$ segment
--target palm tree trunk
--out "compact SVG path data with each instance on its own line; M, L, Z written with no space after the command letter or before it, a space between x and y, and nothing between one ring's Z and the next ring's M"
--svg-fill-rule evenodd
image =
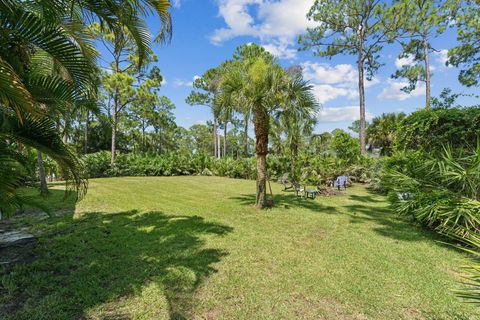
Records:
M248 116L249 115L245 114L244 123L244 156L247 157L248 157L248 123L249 121Z
M360 154L366 154L366 134L365 99L364 76L364 63L362 54L364 49L360 49L358 55L358 59L357 63L358 67L358 78L359 94L360 116L360 128L359 132L360 146Z
M42 152L38 150L37 151L37 158L39 170L40 189L40 193L44 196L48 194L48 185L47 185L45 169Z
M256 141L255 149L257 161L256 160L257 168L256 191L256 207L259 209L263 209L266 205L266 193L267 171L267 164L266 157L268 153L268 131L269 122L268 115L264 109L260 107L261 108L256 108L254 116L254 126Z
M430 98L431 92L430 94L431 88L431 80L429 58L428 43L426 38L424 37L423 41L424 51L425 76L426 92L426 97L425 95L426 101L425 106L426 110L429 110L430 106Z
M298 151L298 146L296 142L293 142L291 145L290 150L291 148L291 176L295 179L299 178L296 175L296 162Z

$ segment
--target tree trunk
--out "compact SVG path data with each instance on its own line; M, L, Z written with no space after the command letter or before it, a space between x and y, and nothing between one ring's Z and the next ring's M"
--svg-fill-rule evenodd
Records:
M293 142L291 145L290 150L291 148L291 174L292 178L296 179L298 178L296 175L296 161L298 153L298 146L296 142Z
M217 121L215 116L214 116L213 133L214 151L214 157L217 158Z
M268 140L269 122L268 115L263 108L256 108L254 116L254 127L256 139L255 149L257 161L256 197L256 207L259 209L263 209L266 204L266 193L267 171L267 166L266 157L268 153Z
M222 152L221 147L221 139L220 135L217 135L217 151L218 153L217 158L219 158L220 160Z
M68 136L69 122L69 118L68 114L65 114L65 118L64 119L65 123L64 124L63 137L63 141L66 145L68 142Z
M425 106L426 110L429 110L430 106L430 98L431 92L430 94L431 86L431 76L430 71L429 56L428 43L426 38L423 39L424 51L425 76L426 92L426 97L425 95L426 101Z
M145 122L146 121L142 120L142 148L141 146L142 152L145 152L145 125L146 127Z
M111 154L111 166L113 167L115 162L116 156L116 136L117 118L117 114L114 110L114 112L112 112L112 127Z
M248 115L245 115L244 124L244 153L245 157L248 157L248 121L249 123Z
M45 169L44 165L43 156L41 151L37 150L37 156L39 171L40 189L40 193L44 196L48 194L48 185L47 185Z
M88 109L86 112L85 130L84 133L84 154L87 154L88 150L88 141L89 135L88 137L89 125L89 120L90 114Z
M227 127L228 123L229 122L225 121L224 126L224 145L223 156L226 157L227 155Z
M358 59L357 63L358 69L358 78L359 96L360 118L360 128L359 132L360 148L360 154L366 154L366 134L365 99L364 75L363 49L360 49L358 55Z

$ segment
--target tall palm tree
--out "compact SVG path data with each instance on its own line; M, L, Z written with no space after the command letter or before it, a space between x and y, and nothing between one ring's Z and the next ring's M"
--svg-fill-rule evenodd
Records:
M367 137L370 149L376 148L380 148L380 155L390 155L392 151L394 142L399 125L399 123L407 116L403 113L388 113L374 118L369 126L367 130Z
M257 161L256 208L264 208L266 204L267 160L270 125L271 118L275 113L282 112L296 114L295 110L299 110L305 106L303 99L307 101L310 97L302 96L300 92L309 93L311 88L304 83L296 80L292 81L283 68L262 48L257 45L252 44L240 48L237 52L242 52L242 57L226 65L219 95L219 99L223 99L227 101L235 101L234 105L238 106L238 111L245 113L247 111L252 114L255 134L255 150ZM298 93L296 97L294 92Z

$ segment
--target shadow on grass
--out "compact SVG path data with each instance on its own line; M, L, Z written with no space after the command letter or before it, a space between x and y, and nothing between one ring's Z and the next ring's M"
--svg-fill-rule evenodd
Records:
M370 195L349 195L349 199L352 200L359 202L366 203L378 203L383 201L376 199Z
M277 207L282 207L288 209L302 208L311 210L316 212L320 212L329 214L333 214L338 213L337 208L333 206L327 206L322 204L318 201L319 197L315 199L310 199L303 197L296 196L294 192L288 192L288 191L284 194L274 194L273 197L274 205ZM244 194L237 197L229 198L238 201L242 205L255 205L255 195L251 194ZM266 198L271 199L270 194Z
M423 228L410 219L398 215L386 206L380 207L377 205L383 201L373 198L373 192L369 191L371 195L362 196L356 195L350 195L348 199L358 202L358 204L344 205L344 212L350 216L350 223L375 223L379 227L374 227L374 231L383 236L395 239L401 241L435 241L439 246L451 247L438 242L439 241L449 241L434 231Z
M82 319L87 317L87 312L100 308L100 319L130 319L128 314L122 314L120 301L129 296L142 294L142 289L152 284L161 289L168 304L170 319L188 319L194 302L193 297L195 291L205 278L216 271L212 266L228 253L221 250L206 248L203 236L221 236L233 231L231 227L206 221L200 216L174 216L159 212L140 213L135 211L114 214L96 213L86 213L76 220L69 217L56 218L45 227L47 236L42 238L37 259L34 263L17 267L11 273L4 275L0 292L5 293L4 298L0 298L0 313L15 319Z

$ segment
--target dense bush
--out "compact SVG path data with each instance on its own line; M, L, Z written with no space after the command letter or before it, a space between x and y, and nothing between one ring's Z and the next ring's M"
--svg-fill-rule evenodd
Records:
M389 199L392 205L397 212L404 215L409 215L427 227L443 232L458 234L463 236L470 232L477 232L480 227L480 145L474 150L469 152L459 151L455 152L445 148L440 155L422 152L410 153L399 153L384 163L381 187L389 191Z
M359 139L353 137L345 131L341 130L333 130L333 137L330 146L337 156L339 158L350 163L354 162L356 158L360 155L360 148Z
M256 179L256 161L255 157L237 159L229 158L216 159L210 156L198 155L189 156L173 154L163 155L150 155L118 154L114 168L110 168L110 152L104 151L87 155L83 158L87 172L89 178L124 176L164 176L187 175L213 175L233 178ZM307 182L313 185L321 185L341 174L348 174L354 182L368 182L373 171L374 159L367 157L356 157L353 164L337 157L326 155L312 156L302 155L297 160L297 166L301 172L301 182ZM289 158L270 155L268 159L268 178L274 181L291 170Z
M463 250L468 253L472 256L472 262L468 265L462 267L468 274L464 277L466 281L462 283L467 286L460 290L456 291L457 295L462 298L471 303L480 304L480 236L477 232L476 234L470 234L465 238L459 237L455 235L446 234L459 241L466 245L466 247L462 247Z
M480 122L480 107L475 107L461 108L457 107L455 108L435 108L428 110L420 110L413 113L406 117L400 124L400 128L397 133L396 147L400 150L416 150L421 149L427 151L435 151L442 150L444 145L450 145L453 149L475 146L479 134Z

